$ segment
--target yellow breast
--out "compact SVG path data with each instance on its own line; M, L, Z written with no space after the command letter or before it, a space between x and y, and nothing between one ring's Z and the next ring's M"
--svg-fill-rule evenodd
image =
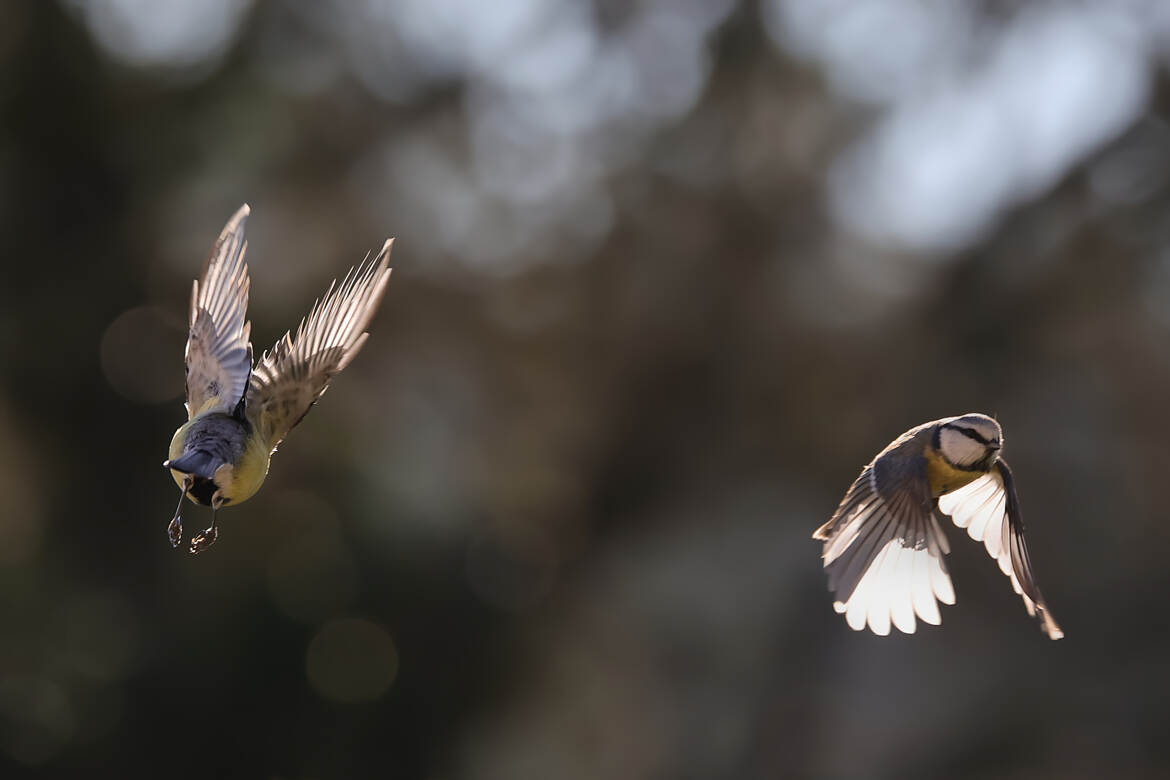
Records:
M224 495L230 498L231 504L238 504L253 496L264 482L269 468L270 454L267 445L255 434L250 437L243 458L222 478L218 472L215 481Z
M932 494L935 498L958 489L986 474L983 470L973 471L956 468L950 464L933 448L928 448L926 453L927 467L927 474Z

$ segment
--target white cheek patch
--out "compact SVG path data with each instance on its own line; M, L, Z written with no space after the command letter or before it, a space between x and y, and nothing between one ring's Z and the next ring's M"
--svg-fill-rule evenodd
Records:
M985 446L957 430L943 427L940 432L940 449L943 455L953 464L963 466L970 466L980 461L986 456L987 450Z

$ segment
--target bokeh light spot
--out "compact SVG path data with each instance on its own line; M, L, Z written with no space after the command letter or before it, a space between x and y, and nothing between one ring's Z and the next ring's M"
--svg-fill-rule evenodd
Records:
M183 392L183 370L182 357L185 334L159 310L151 306L140 306L124 312L114 319L106 329L101 339L100 354L103 372L111 387L127 399L141 403L161 403L179 398Z
M333 620L326 624L311 641L307 651L306 670L309 682L316 692L326 699L343 703L354 703L379 699L390 687L398 673L398 652L387 630L369 620L354 618Z
M179 0L74 0L73 5L80 12L94 37L107 54L131 65L141 66L194 67L216 61L222 57L236 34L251 3L247 0L206 0L197 4Z

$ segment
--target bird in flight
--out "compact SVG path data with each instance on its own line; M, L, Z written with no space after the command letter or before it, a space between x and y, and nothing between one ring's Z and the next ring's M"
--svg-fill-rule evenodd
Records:
M387 266L393 238L386 241L376 256L351 269L340 283L334 282L293 333L288 332L252 366L251 323L245 320L250 284L245 257L244 225L251 209L245 204L231 217L218 238L192 290L185 357L187 421L176 430L164 465L182 490L167 536L176 548L183 542L181 511L184 497L212 509L211 526L193 536L188 549L193 555L208 549L217 539L216 511L223 506L239 504L257 492L267 475L271 454L326 390L331 380L357 355L369 335L366 330L382 299L392 270Z
M880 452L855 480L831 519L815 531L812 538L824 541L822 561L835 596L834 607L855 631L867 627L878 635L888 635L891 624L906 634L916 631L916 618L937 626L942 620L936 603L955 604L954 590L943 559L950 549L939 519L947 515L976 541L981 541L1049 639L1064 637L1036 584L1024 535L1020 507L1011 470L1000 454L1004 441L999 423L986 415L973 413L929 422L906 431Z

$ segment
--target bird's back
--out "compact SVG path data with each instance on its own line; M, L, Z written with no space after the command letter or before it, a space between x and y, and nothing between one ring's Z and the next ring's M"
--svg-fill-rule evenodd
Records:
M210 504L210 493L218 487L227 503L239 503L253 495L262 483L267 472L268 462L268 450L257 441L249 423L226 413L214 412L198 416L179 428L173 437L169 453L172 475L180 486L187 474L195 477L195 484L189 493L193 499L202 504Z

